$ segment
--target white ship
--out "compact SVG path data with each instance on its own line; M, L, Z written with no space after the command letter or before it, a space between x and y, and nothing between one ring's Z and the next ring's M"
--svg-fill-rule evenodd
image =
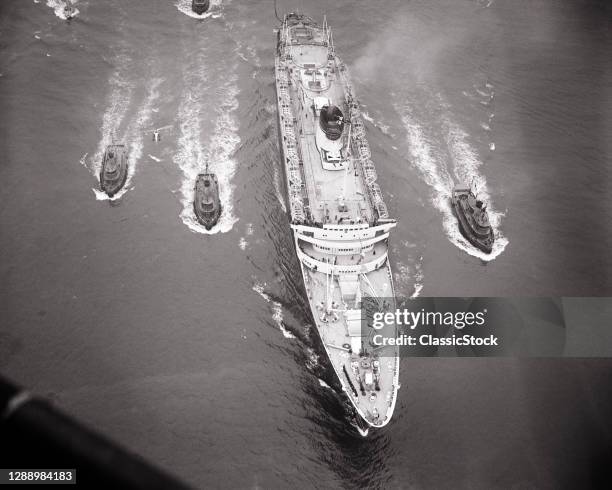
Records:
M394 304L394 289L388 257L388 238L397 221L390 218L380 190L363 123L346 66L335 54L331 32L325 20L322 26L302 14L287 14L278 30L275 70L282 161L285 173L291 223L297 253L310 306L319 335L344 391L359 415L369 426L382 427L390 421L395 406L398 388L399 358L397 347L377 347L374 335L383 332L385 337L396 336L397 326L391 325L380 331L366 325L362 330L361 306L365 298L387 298L376 303Z

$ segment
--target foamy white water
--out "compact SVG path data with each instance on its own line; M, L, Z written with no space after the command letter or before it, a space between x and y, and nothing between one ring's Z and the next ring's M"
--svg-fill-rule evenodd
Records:
M282 305L276 301L272 301L273 314L273 318L282 333L285 338L294 339L295 337L285 326L283 320L283 312Z
M396 296L403 296L418 297L423 287L422 256L417 260L411 257L409 250L414 249L414 245L404 241L402 245L403 250L396 246L393 247L393 255L396 257L407 257L410 265L398 260L394 261L393 268L393 278L395 286Z
M109 60L116 68L109 78L110 91L107 100L107 104L102 117L101 135L96 152L87 160L85 155L81 158L80 163L91 171L98 181L102 163L102 157L107 146L112 143L122 143L122 138L118 133L122 123L128 112L134 89L134 83L129 77L130 66L132 62L131 57L124 51ZM111 199L98 188L92 189L97 200ZM116 198L123 190L112 198Z
M141 158L144 144L145 127L150 123L154 104L159 98L159 87L164 80L160 77L154 77L147 82L146 95L137 112L131 120L123 137L117 140L117 142L125 142L128 149L128 171L125 184L121 190L111 197L105 193L98 189L93 189L97 200L118 200L130 190L134 188L131 184ZM99 179L99 174L104 146L97 161L98 161L96 173Z
M367 436L369 432L369 428L363 429L356 423L352 423L351 425L356 428L359 433L362 437L367 437Z
M422 262L423 258L422 255L415 264L415 273L414 278L415 282L414 286L414 290L410 297L415 298L419 296L423 288L424 284L423 285L424 276L422 268Z
M265 294L265 283L263 284L259 283L255 283L252 288L252 290L256 292L268 303L272 301L270 297L266 292Z
M221 101L208 101L216 113L216 119L212 135L204 148L201 141L202 117L206 105L202 94L207 94L203 85L206 81L205 64L201 63L195 68L196 72L188 82L186 90L179 107L180 136L178 142L178 151L174 159L185 175L181 187L183 209L180 215L183 222L194 232L206 234L224 233L230 231L238 220L233 213L233 196L234 188L232 180L236 167L236 162L232 157L240 141L238 134L238 122L234 114L238 106L238 94L237 77L233 69L217 92L220 96ZM208 162L209 170L217 175L222 210L220 221L209 231L197 221L193 208L195 182L198 174L205 171Z
M256 49L251 45L257 40L254 38L243 43L240 39L236 39L236 47L235 51L238 56L244 61L252 65L257 68L259 68L262 66L261 61L257 53ZM232 26L233 29L233 23Z
M319 378L318 379L320 386L326 388L331 389L331 388L326 382Z
M244 251L248 247L249 243L245 237L244 236L240 238L239 243L239 247ZM253 224L251 223L247 223L245 230L245 235L248 236L252 236L253 234Z
M312 348L311 347L307 347L307 356L306 367L311 371L313 371L320 366L320 361L319 356L316 351Z
M274 167L274 186L276 195L279 202L282 208L285 213L287 212L284 193L282 191L281 177L280 174L279 169L276 164Z
M63 9L70 3L64 0L47 0L46 5L54 10L54 14L61 19L66 20L67 18ZM78 16L79 12L78 8L76 8L77 3L72 1L72 6L75 7L72 16L74 17Z
M126 53L116 56L113 60L117 66L116 70L112 73L109 79L110 92L108 98L107 108L104 110L101 131L101 139L98 145L97 151L93 157L93 171L98 177L101 166L101 160L104 152L107 145L111 143L116 136L122 122L127 113L134 88L134 83L128 78L129 66L132 60Z
M87 160L88 152L87 152L83 154L79 161L80 164L86 168L88 168L87 165Z
M284 324L283 319L283 310L282 305L278 302L272 299L265 291L265 284L257 283L253 285L252 290L258 293L266 302L271 304L272 308L272 313L273 319L279 328L285 338L295 339L295 336L291 332L287 330Z
M487 205L487 209L490 222L494 229L495 235L493 250L490 254L486 254L477 249L462 237L464 242L471 251L469 253L487 261L492 260L502 253L509 241L502 233L501 224L504 213L497 211L494 206L492 197L489 193L486 179L483 173L479 171L482 162L476 150L470 144L468 140L468 134L446 115L443 120L447 135L446 142L453 162L454 174L459 182L473 183L477 194ZM496 149L492 143L491 150Z
M376 120L371 116L365 110L361 110L361 114L363 118L372 124L384 134L388 136L395 137L390 131L389 125L386 124L380 120Z

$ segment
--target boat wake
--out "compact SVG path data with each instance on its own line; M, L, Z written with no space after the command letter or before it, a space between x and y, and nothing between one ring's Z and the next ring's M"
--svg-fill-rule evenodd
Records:
M202 19L211 18L215 19L222 16L222 10L221 8L222 0L211 0L210 3L209 10L200 15L196 14L192 9L192 0L178 0L175 4L176 8L182 13L190 17L198 19Z
M102 163L102 159L105 150L108 145L114 142L119 143L118 134L122 123L128 112L134 89L134 84L126 75L129 71L132 60L126 53L116 56L111 62L118 67L111 75L109 79L110 92L108 98L108 102L102 118L101 137L96 152L90 157L89 161L84 160L85 156L81 159L81 163L88 168L98 181ZM98 200L110 199L107 195L98 188L93 190ZM118 198L116 194L113 198Z
M356 428L359 433L362 437L367 437L369 432L369 428L363 429L356 423L352 424L351 425Z
M249 244L248 240L243 236L242 236L239 241L239 246L244 252L249 245ZM246 226L246 236L252 236L253 234L253 224L249 222Z
M62 0L47 0L46 5L54 10L55 15L60 19L67 20L67 18L64 10L66 6L68 6L69 2ZM76 8L76 2L71 2L74 9L72 17L78 16L79 12L78 8Z
M307 357L306 366L308 370L314 372L319 369L321 365L319 356L313 348L309 347L307 349Z
M361 110L361 114L364 119L372 124L384 134L394 139L395 135L390 131L390 127L381 120L376 120L371 116L365 110Z
M415 278L414 290L410 297L410 298L414 298L419 297L424 285L423 280L424 280L424 276L422 268L422 263L423 257L421 256L415 264L415 271L414 280Z
M422 262L423 256L418 259L408 261L415 265L411 266L397 260L393 265L393 279L397 296L415 298L419 296L423 288L424 275L422 269ZM402 257L406 255L406 251L400 251L399 247L393 246L393 256L398 257ZM414 245L410 245L407 241L402 244L404 249L414 248Z
M86 168L88 168L87 164L87 160L88 152L87 152L83 154L79 161L80 164Z
M442 214L444 230L450 242L467 253L484 261L491 261L498 257L509 243L507 238L503 236L500 227L504 214L495 210L488 191L485 177L478 170L482 163L475 149L469 144L467 133L451 120L449 114L444 114L439 121L445 144L444 148L437 147L426 135L424 129L414 118L410 107L396 107L406 131L411 163L416 167L424 181L433 191L431 200L436 209ZM473 182L479 195L488 203L488 214L496 235L492 253L487 255L469 243L462 235L451 207L450 198L454 184L461 182Z
M486 107L488 116L487 121L481 121L479 125L486 133L488 141L489 151L495 151L496 147L495 142L491 139L493 136L492 125L495 114L494 110L495 100L495 94L494 85L487 80L483 83L478 83L473 85L474 91L472 92L463 91L463 95L473 101L477 101L481 105Z
M238 122L234 114L238 106L237 96L239 92L235 70L232 70L233 74L229 75L224 85L220 86L218 92L221 96L221 101L214 110L217 115L211 138L205 150L201 145L202 122L201 114L206 113L202 94L206 95L206 91L196 85L192 89L188 79L186 92L181 101L179 108L180 135L178 141L178 150L173 160L183 171L184 177L181 187L183 209L180 216L185 225L194 232L206 234L224 233L230 231L238 220L233 213L233 190L232 179L237 165L233 155L240 141L238 134ZM212 229L208 230L197 221L193 208L195 182L198 174L204 172L208 161L210 170L217 175L222 210L220 219ZM196 75L201 81L207 78L202 64L200 70Z
M265 285L257 283L252 287L252 290L258 293L265 301L271 305L272 309L272 316L275 323L279 328L285 338L292 339L296 338L285 326L283 320L283 309L282 304L274 300L264 291Z
M239 40L237 40L236 54L244 61L252 65L256 68L261 68L262 64L261 60L258 55L256 50L253 45L257 39L253 38L245 45Z
M326 382L319 378L318 379L319 385L324 388L331 389L333 391L334 391Z
M116 139L116 142L124 142L128 148L128 171L126 181L122 189L113 196L110 197L98 188L93 190L97 200L117 200L134 187L130 185L139 162L142 156L144 143L144 133L143 129L150 123L154 105L159 98L159 87L164 80L159 77L150 79L147 85L145 98L136 114L130 121L123 137ZM102 157L107 144L112 143L112 135L115 131L109 131L105 132L103 124L103 140L104 144L101 144L95 157L95 162L94 166L97 179L99 178ZM116 124L120 124L120 119ZM107 137L104 136L108 133Z

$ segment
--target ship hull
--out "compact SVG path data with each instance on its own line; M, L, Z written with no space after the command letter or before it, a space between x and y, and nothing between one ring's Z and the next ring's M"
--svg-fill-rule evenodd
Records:
M472 230L457 199L453 198L451 201L453 211L458 221L461 234L474 246L486 254L492 253L492 248L494 237L492 230L484 239L480 239ZM484 240L488 238L488 242Z
M363 411L352 395L352 390L350 386L346 375L338 363L333 362L333 353L326 343L319 328L316 329L326 354L327 359L333 368L337 379L341 387L343 392L349 399L353 408L360 418L361 423L360 426L364 425L368 427L382 428L388 424L394 411L397 398L397 391L400 387L399 378L399 356L395 355L391 357L394 371L393 384L396 388L391 398L391 404L389 408L389 417L379 423L372 423L369 419L367 413ZM313 301L309 299L309 303L310 311L314 324L317 325L317 309ZM302 264L301 267L302 280L306 285L308 280L306 277L307 272ZM392 275L391 270L389 265L387 265L388 275ZM294 247L298 248L297 237L294 241Z
M122 145L117 145L108 148L104 155L99 178L101 190L111 197L117 194L124 186L127 180L128 170L127 155ZM114 159L108 156L113 149L116 153Z
M372 344L373 330L361 322L361 297L371 296L380 304L394 302L394 287L387 253L389 232L397 223L389 218L378 185L357 104L353 96L345 65L334 55L325 25L321 28L303 16L294 16L295 22L287 19L277 34L277 51L275 60L278 136L287 212L293 233L294 249L300 264L302 278L314 324L329 361L343 390L359 417L358 423L378 428L388 424L394 411L399 385L399 355L396 347L379 349ZM319 116L325 105L337 107L331 114L331 124L338 128L331 136L321 130ZM292 55L310 51L318 61L306 60L293 64ZM287 40L304 35L308 42L292 44L289 52ZM338 116L344 118L343 113L352 124L338 124ZM397 334L396 325L388 326L390 337ZM353 139L345 129L354 126ZM344 174L344 186L338 187ZM288 32L299 23L294 33Z
M194 1L192 1L192 11L197 14L201 15L207 11L208 11L210 5L209 1L198 3Z

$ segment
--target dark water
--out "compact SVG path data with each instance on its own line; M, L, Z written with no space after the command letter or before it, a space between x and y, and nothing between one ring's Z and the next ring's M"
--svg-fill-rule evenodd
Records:
M78 1L79 16L68 24L59 17L61 2L11 1L0 4L0 254L0 370L196 486L247 488L326 487L443 488L574 488L592 483L598 458L611 458L609 361L402 360L400 393L392 424L363 438L353 427L342 397L326 386L335 384L309 320L285 213L278 159L273 80L273 2L224 2L202 21L188 16L188 1ZM402 1L342 2L278 2L281 10L297 8L318 17L326 12L338 50L351 69L355 87L369 119L368 135L390 211L401 220L392 241L395 281L400 295L612 295L611 229L612 36L610 8L598 1ZM447 199L453 182L474 177L499 233L493 259L487 261L461 239L453 225ZM193 220L190 203L194 178L207 162L220 178L225 215L219 227L207 235ZM111 202L96 192L101 151L113 138L127 143L132 164L126 192ZM164 126L161 143L151 142L151 129Z

